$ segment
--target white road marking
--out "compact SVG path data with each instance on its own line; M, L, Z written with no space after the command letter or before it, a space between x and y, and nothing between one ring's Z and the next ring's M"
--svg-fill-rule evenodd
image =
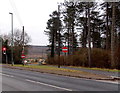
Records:
M14 77L14 76L1 73L0 74L2 75L10 77Z
M107 83L118 84L120 83L117 81L113 82L115 81L111 81L99 80L95 80L95 81Z
M88 79L75 77L64 76L66 77L74 79L86 80L90 80L99 82L110 83L115 84L119 84L119 81L110 81L104 80L100 80Z
M47 86L55 88L64 90L69 91L73 91L70 89L64 88L53 85L48 84L40 82L27 79L25 80L33 83L36 83Z
M100 82L102 83L102 82L106 83L119 84L120 84L120 82L118 81L113 81L101 80L90 79L84 78L74 77L66 76L62 76L62 75L60 76L65 77L73 79L84 80L88 80ZM61 75L54 74L55 76L59 76ZM42 74L46 74L48 73L44 73ZM53 75L52 73L51 75Z

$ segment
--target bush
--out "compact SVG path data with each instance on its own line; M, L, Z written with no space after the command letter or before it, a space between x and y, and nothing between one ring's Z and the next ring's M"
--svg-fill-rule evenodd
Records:
M110 51L105 50L101 49L99 49L95 48L97 49L92 49L91 52L91 61L92 67L106 68L110 68Z
M64 56L65 55L60 56L60 60L58 57L59 56L57 56L53 58L49 58L47 59L48 63L54 65L58 65L59 59L60 61L60 65L73 66L79 66L88 67L88 49L86 48L82 48L80 49L72 55ZM91 49L91 67L107 68L110 68L111 64L110 61L111 63L110 58L111 58L110 51L108 51L103 49L93 48L95 49ZM120 47L118 52L118 50L117 49L116 55L117 55L116 57L117 61L116 65L118 66L118 62L120 62L120 57L119 53L120 53Z
M115 60L116 68L119 69L120 69L120 46L116 49L115 54Z

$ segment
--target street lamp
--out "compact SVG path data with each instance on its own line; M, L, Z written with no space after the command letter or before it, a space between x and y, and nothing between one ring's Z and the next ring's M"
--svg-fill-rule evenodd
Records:
M13 56L13 13L9 12L9 13L11 16L11 30L12 36L11 49L11 55L12 67L14 65Z
M2 64L2 39L0 35L0 61Z

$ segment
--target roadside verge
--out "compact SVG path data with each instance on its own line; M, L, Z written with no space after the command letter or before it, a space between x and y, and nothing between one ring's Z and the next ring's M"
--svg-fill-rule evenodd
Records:
M15 66L7 65L3 64L2 66L5 68L17 69L22 70L26 70L38 72L43 73L47 73L60 75L73 77L82 78L88 79L103 80L116 81L120 80L120 79L116 79L116 78L103 75L99 75L83 71L73 70L62 68L53 67L45 65L37 66L32 66L24 65L26 66L20 65L13 65Z

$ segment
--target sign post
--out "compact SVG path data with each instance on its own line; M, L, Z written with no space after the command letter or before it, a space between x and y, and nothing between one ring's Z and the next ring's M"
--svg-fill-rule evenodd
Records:
M63 47L62 50L62 52L66 53L65 54L65 56L68 51L68 47ZM66 58L67 57L64 57L64 61Z

